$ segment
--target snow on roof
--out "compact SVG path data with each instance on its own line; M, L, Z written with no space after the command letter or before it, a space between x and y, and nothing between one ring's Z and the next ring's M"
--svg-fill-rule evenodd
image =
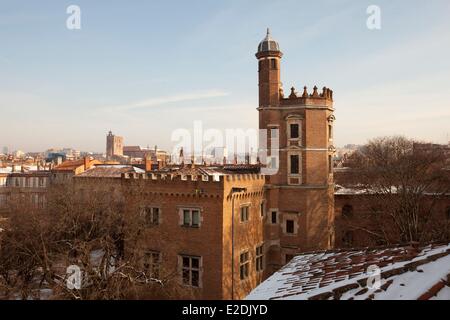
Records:
M329 299L358 300L372 299L379 300L416 300L441 299L449 296L450 276L450 244L441 245L433 244L425 247L401 246L356 250L340 250L303 254L296 257L284 267L258 286L247 296L246 300L325 300ZM368 289L368 279L373 274L368 271L370 266L378 266L380 276L380 288Z
M93 168L89 169L82 173L76 176L77 178L81 177L81 178L85 177L96 178L120 178L123 173L129 173L133 172L138 173L145 173L145 171L137 167L130 165L106 165L100 164L102 165L95 165Z

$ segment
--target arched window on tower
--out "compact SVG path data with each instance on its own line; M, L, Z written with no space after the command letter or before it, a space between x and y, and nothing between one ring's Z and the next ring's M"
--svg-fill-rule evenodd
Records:
M342 216L347 218L351 218L353 215L353 206L347 204L342 207Z
M262 62L263 61L259 60L258 65L258 71L261 71L262 67Z

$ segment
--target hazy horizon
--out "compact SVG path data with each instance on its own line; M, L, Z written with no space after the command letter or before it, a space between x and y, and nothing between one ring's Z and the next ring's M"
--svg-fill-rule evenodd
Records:
M438 0L428 3L421 1L359 1L347 0L297 1L171 1L137 1L133 4L84 1L42 1L38 2L0 0L0 113L2 121L0 128L0 151L5 145L12 151L38 152L51 148L69 147L84 151L104 152L108 130L124 137L125 145L157 146L162 149L171 149L171 131L180 128L192 129L195 120L201 120L205 128L258 128L258 114L257 61L254 54L268 26L284 54L281 69L285 95L293 85L300 93L305 85L311 90L314 85L333 88L336 110L335 145L362 144L373 138L386 135L402 135L423 141L443 144L449 142L450 91L447 87L450 83L450 19L450 3L446 0ZM81 8L81 30L66 29L67 6L75 4ZM373 4L381 8L381 30L369 30L366 25L368 6Z

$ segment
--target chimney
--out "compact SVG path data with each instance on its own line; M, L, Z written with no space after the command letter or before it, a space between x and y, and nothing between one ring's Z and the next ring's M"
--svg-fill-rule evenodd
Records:
M87 170L89 166L90 161L90 157L86 156L84 158L84 170Z
M145 160L145 171L148 172L152 171L152 162L151 155L147 154L146 154L145 158L144 162Z

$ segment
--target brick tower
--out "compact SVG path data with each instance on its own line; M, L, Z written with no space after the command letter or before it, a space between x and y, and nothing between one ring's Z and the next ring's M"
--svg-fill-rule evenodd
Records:
M320 94L316 86L310 94L306 87L300 95L292 88L289 96L284 98L280 75L282 53L277 42L272 38L268 29L266 38L260 43L256 54L259 68L259 127L268 131L267 150L275 141L279 141L275 151L268 151L268 167L278 169L275 174L266 176L266 202L267 222L265 232L268 268L269 273L283 265L295 254L304 251L327 249L333 246L334 240L334 190L332 157L334 152L333 141L333 123L335 119L333 113L333 91L325 87Z
M123 137L118 136L114 135L110 130L107 136L106 153L106 155L108 160L112 160L115 156L123 156Z

